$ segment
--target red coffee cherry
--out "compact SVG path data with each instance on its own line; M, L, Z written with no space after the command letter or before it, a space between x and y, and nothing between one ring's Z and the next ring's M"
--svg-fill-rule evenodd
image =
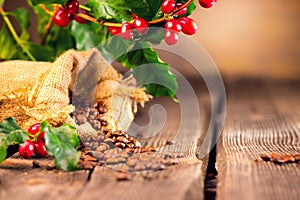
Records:
M88 22L89 21L85 19L76 15L73 15L73 19L77 22L81 24L84 24ZM79 8L78 11L78 13L85 14L85 15L89 15L87 11L83 9Z
M34 151L34 143L29 140L26 140L24 143L19 146L19 153L21 157L25 158L29 158L33 155Z
M204 8L210 8L218 1L216 0L199 0L199 4Z
M185 8L184 8L177 13L177 15L181 16L179 15L185 15L186 14L188 10L186 6ZM176 7L179 8L183 5L184 5L184 3L180 3L182 2L178 3L177 2Z
M182 29L182 27L179 21L175 19L169 19L171 20L167 20L164 26L165 28L165 29L170 30L177 31L175 32L180 32Z
M163 13L167 14L173 11L176 5L175 1L173 0L164 0L161 6L161 9Z
M128 40L132 38L133 34L133 29L131 28L133 28L131 24L128 22L124 22L121 27L121 33L120 35L124 40Z
M36 156L43 157L48 155L48 154L46 150L45 144L43 140L39 140L35 143L34 144L34 154L35 152Z
M79 8L79 2L76 0L69 0L66 4L66 10L70 13L77 13Z
M59 9L54 15L53 18L53 22L59 26L64 27L68 25L70 23L71 19L71 15L67 10L63 9Z
M113 35L113 36L118 34L121 33L121 28L119 27L108 27L109 32Z
M166 30L164 35L164 39L167 44L170 45L175 45L177 42L179 37L178 36L178 32L171 30Z
M180 23L182 27L182 32L188 35L192 35L196 33L198 27L196 23L193 19L186 17L181 17L179 20Z
M135 20L134 18L133 26L135 27L136 31L142 35L146 34L147 33L149 29L148 24L146 20L142 18L136 18Z

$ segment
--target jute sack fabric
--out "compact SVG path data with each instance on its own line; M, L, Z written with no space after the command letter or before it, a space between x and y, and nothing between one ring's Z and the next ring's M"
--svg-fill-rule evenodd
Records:
M144 104L149 98L142 88L136 88L132 83L133 78L122 80L122 76L105 60L97 49L91 49L87 51L68 50L60 56L53 63L47 62L17 61L10 61L0 62L0 121L7 117L15 117L22 128L27 129L31 124L47 120L55 126L65 123L70 123L76 126L70 115L74 108L70 101L70 92L74 95L85 95L86 98L90 98L97 102L102 101L109 111L106 114L109 129L119 129L126 130L134 118L133 114L138 103ZM86 78L84 84L89 84L89 75L84 76L86 71L92 73L93 79L97 81L95 85L89 86L81 86L82 78ZM85 88L89 88L88 93L84 93Z

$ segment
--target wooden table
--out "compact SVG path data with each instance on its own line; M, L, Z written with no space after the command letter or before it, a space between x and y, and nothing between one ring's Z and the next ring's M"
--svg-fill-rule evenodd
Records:
M265 199L298 199L297 189L300 184L300 165L295 163L291 164L279 165L269 162L265 162L259 159L261 153L271 154L273 152L294 154L300 152L300 82L283 82L252 80L242 81L232 81L226 84L227 92L227 100L226 119L223 132L214 150L206 158L198 159L199 151L209 123L211 114L210 109L211 104L208 92L204 84L194 84L201 112L198 130L185 130L184 134L176 135L180 118L180 106L166 98L157 98L151 104L159 103L166 108L168 119L163 129L157 136L141 141L146 145L154 145L158 147L160 152L173 151L184 153L184 158L180 158L178 165L170 166L161 171L132 173L132 179L127 181L117 181L115 177L116 171L108 166L102 166L96 167L92 170L84 170L73 172L64 172L60 170L48 170L44 167L52 160L46 159L21 159L15 156L4 161L0 166L0 199L129 199L187 199ZM143 122L146 115L145 111L138 114L137 121ZM41 164L40 168L33 167L33 160L37 160ZM176 138L174 145L166 145L166 141Z

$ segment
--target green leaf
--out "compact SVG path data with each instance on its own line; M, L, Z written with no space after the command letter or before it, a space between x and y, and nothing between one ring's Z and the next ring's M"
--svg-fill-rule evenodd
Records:
M25 47L27 47L29 51L38 61L52 61L54 60L56 56L54 51L51 49L47 47L33 43L25 41L23 41Z
M30 2L32 1L28 0L28 4L31 6L35 13L37 17L37 23L38 32L41 40L41 37L42 39L46 31L46 28L45 28L51 16L44 11L40 6L35 6ZM47 8L51 10L52 8L52 6L50 5L46 5Z
M160 9L161 5L163 1L164 0L134 0L136 1L129 0L125 0L126 5L131 9L131 11L139 17L146 19L148 21L159 18L163 16L163 13L158 11L160 11Z
M6 60L10 60L15 58L18 56L19 50L18 52L18 47L14 39L8 30L6 25L5 24L1 26L0 33L0 59Z
M0 163L4 160L6 159L7 153L7 146L2 144L5 143L1 140L0 141ZM1 136L0 138L1 139Z
M94 14L97 19L104 19L107 21L116 20L117 22L121 22L130 21L131 17L130 8L128 7L127 6L123 0L89 0L89 5L92 9Z
M183 16L188 16L192 14L192 13L196 8L196 2L197 4L196 0L192 2L188 7L187 13Z
M73 22L71 28L71 33L75 40L76 44L76 48L79 50L86 50L90 48L96 47L98 44L106 39L106 34L104 33L108 30L103 28L103 26L101 32L100 30L101 26L97 24L93 23L84 24L80 24L74 21Z
M30 25L29 17L30 17L29 11L25 8L21 7L22 8L18 8L13 11L8 12L8 14L14 17L18 22L19 23L22 30L23 31L28 29Z
M10 133L10 132L15 130L19 130L21 129L13 117L11 117L4 119L0 124L0 133L4 133L6 134Z
M99 47L102 52L108 52L111 59L119 62L125 67L132 69L133 74L137 81L139 85L145 86L147 92L154 96L168 96L174 99L176 91L178 87L176 77L171 73L169 69L169 65L164 62L159 58L157 53L152 49L149 43L142 40L140 41L130 41L124 40L117 36L115 36L108 39L106 43L103 46Z
M73 126L67 125L63 125L60 127L54 128L50 126L49 125L47 121L41 123L40 128L41 126L41 130L45 131L45 137L44 135L47 152L55 158L55 164L57 168L62 169L66 171L69 171L78 169L77 165L79 161L80 155L80 151L75 150L79 146L79 141L76 130Z
M156 45L160 44L164 37L164 32L163 28L150 28L147 34L143 36L142 36L141 40L147 42L149 42L155 45Z
M35 5L42 4L63 4L67 2L69 0L30 0L32 3L32 5L37 6Z
M7 150L8 146L16 144L22 144L27 138L27 133L21 129L15 120L15 119L10 117L5 119L1 122L0 123L0 163L6 158L7 154Z
M134 76L137 80L139 84L145 86L147 92L154 96L168 96L174 99L178 85L176 80L176 76L171 73L169 69L169 65L159 59L158 54L146 43L142 43L142 47L143 48L135 51L139 52L135 57L131 56L129 63L139 63L141 64L136 66L138 67L134 67L132 72Z

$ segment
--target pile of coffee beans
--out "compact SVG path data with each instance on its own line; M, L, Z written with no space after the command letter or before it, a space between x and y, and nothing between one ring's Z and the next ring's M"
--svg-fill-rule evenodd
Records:
M92 103L88 101L82 101L84 102L79 102L75 103L75 108L76 106L75 112L71 115L76 124L81 125L86 123L86 122L90 123L93 128L97 131L101 131L101 128L106 126L107 122L104 115L107 111L107 108L101 103Z
M300 154L293 155L289 154L281 155L277 153L272 153L271 155L263 154L260 155L261 159L267 162L272 162L276 164L280 164L295 163L300 163Z
M121 130L113 131L105 129L107 122L105 119L105 114L107 111L106 107L101 103L92 103L88 102L82 102L75 104L76 109L72 116L72 117L79 126L88 122L97 132L97 134L92 136L80 137L83 149L79 165L85 169L92 169L97 165L109 165L116 169L121 169L121 173L117 179L120 180L128 179L127 172L134 172L163 170L165 167L178 164L178 158L182 158L183 154L175 152L169 153L158 153L156 147L153 146L143 147L137 139L130 136L125 132Z

